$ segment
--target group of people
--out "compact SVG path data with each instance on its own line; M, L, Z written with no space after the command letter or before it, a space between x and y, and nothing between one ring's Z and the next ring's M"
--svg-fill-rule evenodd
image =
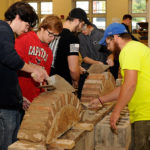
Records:
M35 11L28 3L24 2L16 2L8 8L8 9L5 13L5 20L0 22L0 39L1 37L0 46L1 46L0 53L0 64L1 88L0 97L1 95L0 104L0 150L7 150L8 146L17 140L17 134L23 114L23 110L27 110L34 98L44 91L43 89L39 89L38 87L40 83L44 84L49 76L49 75L58 74L65 79L76 88L78 87L78 82L80 77L79 54L79 41L77 37L73 33L80 30L84 24L88 22L87 16L83 9L77 8L72 10L69 14L66 20L63 25L59 17L52 15L47 15L39 25L37 30L35 32L33 29L38 22L38 17ZM51 51L49 43L56 40L59 40L58 44L54 44L57 48L56 57ZM16 38L14 35L15 32Z
M49 76L51 66L53 57L52 52L49 47L49 43L62 32L62 23L58 16L52 15L46 16L39 26L36 32L32 31L32 29L38 22L38 17L36 13L32 7L28 3L22 2L16 2L8 8L8 9L5 13L5 20L0 22L0 78L1 84L0 91L0 150L7 150L9 145L17 140L17 135L21 120L22 114L22 109L27 110L34 97L35 97L41 93L41 90L37 87L40 83L44 83ZM15 40L14 32L17 36ZM30 32L27 31L31 30Z
M0 77L1 84L0 91L0 150L7 150L8 146L17 140L17 133L21 122L22 110L27 110L34 98L40 94L44 90L37 88L41 82L44 85L49 75L58 74L71 84L74 88L78 88L81 75L93 64L107 64L111 67L110 72L114 65L118 69L112 72L115 78L117 78L119 65L120 65L123 81L122 85L110 93L99 98L91 101L90 105L97 105L101 100L101 103L117 100L117 102L111 116L110 123L112 128L116 129L116 123L119 118L121 110L128 104L132 129L132 140L129 150L149 150L150 126L150 96L149 92L150 72L149 66L150 60L150 52L148 47L137 41L132 41L134 40L124 20L122 24L118 23L110 24L105 31L99 29L88 20L85 11L79 8L72 9L68 15L66 21L62 24L60 18L54 15L49 15L45 17L38 27L37 31L33 31L33 27L38 23L38 17L33 8L28 3L22 2L16 2L8 8L8 9L5 13L5 20L0 22ZM126 15L123 20L129 19L131 24L131 19L130 15ZM79 52L82 57L82 65L79 64ZM15 39L14 32L17 36ZM117 52L118 56L114 57Z

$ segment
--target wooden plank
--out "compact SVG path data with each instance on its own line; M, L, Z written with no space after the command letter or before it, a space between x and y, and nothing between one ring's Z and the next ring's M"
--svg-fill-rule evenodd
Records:
M74 127L73 125L73 129L79 129L81 130L92 131L94 127L95 126L91 123L77 123Z
M74 140L76 144L80 139L81 138L86 135L86 131L84 130L74 129L70 129L72 130L68 130L64 135L59 138L61 139L65 139Z
M8 150L46 150L46 146L42 144L39 144L31 142L18 141L12 144L8 147Z
M55 148L55 147L59 147L65 149L72 149L75 145L75 141L71 140L63 139L58 139L54 140L51 144L50 142L50 147Z
M98 110L93 110L85 109L83 114L82 117L81 122L90 123L94 124L95 125L101 120L109 113L111 112L115 104L115 102L110 102L112 103L108 103L104 104L104 107L102 107Z

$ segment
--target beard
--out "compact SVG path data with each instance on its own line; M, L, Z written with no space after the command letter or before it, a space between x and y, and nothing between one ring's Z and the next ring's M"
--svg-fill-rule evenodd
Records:
M114 52L113 50L114 59L117 60L119 59L119 55L121 50L119 46L115 41L114 43Z

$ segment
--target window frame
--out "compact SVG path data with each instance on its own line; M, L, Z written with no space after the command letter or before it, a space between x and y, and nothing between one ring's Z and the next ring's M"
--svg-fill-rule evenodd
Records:
M48 14L41 14L41 3L44 2L52 2L52 14L53 12L53 1L51 0L23 0L23 1L28 3L37 2L37 14L39 18L39 22L41 22L41 19L46 15Z
M129 14L131 14L132 18L141 17L145 17L146 19L147 22L148 20L148 0L146 0L146 12L144 13L132 13L132 0L129 0Z
M106 29L107 21L107 0L73 0L73 7L76 8L76 2L79 1L88 1L89 3L89 13L87 14L88 20L89 18L89 21L93 23L93 18L105 18L105 27ZM106 5L105 3L106 11L105 13L93 13L93 1L105 1Z

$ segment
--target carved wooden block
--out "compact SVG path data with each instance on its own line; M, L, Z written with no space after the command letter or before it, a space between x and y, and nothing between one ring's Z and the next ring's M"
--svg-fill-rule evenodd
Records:
M56 91L47 92L43 93L33 100L33 101L29 109L26 113L25 115L19 131L18 136L19 140L23 140L33 142L46 144L50 144L53 140L58 138L73 126L80 120L80 115L81 107L80 102L77 97L73 94L69 92L63 92L55 90Z
M115 85L115 80L111 73L109 72L104 72L100 74L89 74L89 75L85 81L84 85L82 90L81 101L85 102L89 102L90 101L94 98L96 98L109 92L114 89Z
M88 70L89 73L91 74L95 73L93 74L98 73L99 74L105 71L109 68L109 65L99 64L93 64L93 66L92 64Z
M25 141L22 142L18 141L14 143L8 147L8 150L47 150L45 145L40 144L31 142L23 142Z
M75 130L79 129L79 131L85 133L84 131L87 130L92 132L93 128L93 120L95 120L95 124L100 117L99 115L103 116L103 112L99 114L98 113L94 114L95 118L91 119L88 115L84 115L84 117L82 117L82 121L88 121L92 124L78 123L81 119L81 115L83 114L83 111L81 112L82 107L80 102L76 96L72 93L75 89L67 90L71 88L69 86L63 90L63 88L67 83L63 84L61 81L61 85L58 81L53 83L56 87L57 90L45 92L40 95L34 99L30 107L25 115L19 131L18 136L19 141L10 146L8 150L25 150L27 146L28 149L33 147L33 150L41 150L48 149L46 150L53 149L57 148L64 149L71 149L75 145L74 140L72 135L70 141L64 140L65 139L60 140L60 137L63 137L69 129ZM105 72L100 74L90 74L85 82L83 89L81 100L86 102L94 98L104 94L106 92L108 92L114 88L115 82L112 76L109 72ZM49 80L50 84L54 80ZM105 112L105 107L101 110ZM59 79L59 76L55 77ZM83 138L84 142L86 140ZM90 145L93 147L93 144ZM87 149L88 145L86 148Z

